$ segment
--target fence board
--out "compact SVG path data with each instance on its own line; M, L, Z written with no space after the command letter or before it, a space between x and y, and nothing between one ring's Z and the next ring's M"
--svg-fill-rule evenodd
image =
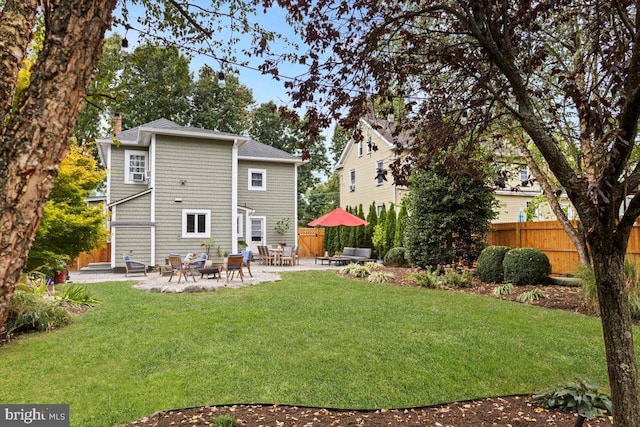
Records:
M515 248L521 248L526 247L538 249L544 252L548 257L552 267L552 274L557 275L574 274L579 264L579 259L575 247L558 221L541 221L543 222L500 223L491 225L492 229L489 233L487 241L491 245L500 245ZM627 253L631 258L640 263L640 225L635 224L631 232Z
M313 257L321 255L325 252L323 246L324 241L325 229L323 228L298 228L298 243L300 247L300 257L306 258L307 257Z
M82 253L79 257L72 261L68 267L72 271L79 271L83 267L87 266L89 263L104 262L110 262L111 247L111 243L107 242L105 247L101 248L95 249L87 253Z

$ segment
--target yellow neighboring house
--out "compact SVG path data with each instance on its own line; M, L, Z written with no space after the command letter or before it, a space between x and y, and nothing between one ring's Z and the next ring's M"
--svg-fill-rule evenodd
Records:
M384 119L378 119L369 115L360 119L359 125L363 136L362 141L356 142L353 138L349 140L335 168L340 178L340 207L356 207L362 203L366 215L372 202L376 203L378 214L383 203L388 209L391 203L398 209L403 197L407 192L407 187L395 185L389 167L395 158L393 138L392 134L393 124ZM498 204L497 215L493 222L498 223L524 221L526 210L530 203L535 202L534 197L543 195L539 186L536 182L527 186L519 186L518 191L496 189L495 194ZM531 179L528 166L515 164L509 168L511 178L508 187L518 187L516 182L527 182ZM554 220L555 216L546 203L535 209L534 220ZM574 211L565 196L561 201L561 205L567 209L570 220L574 215Z

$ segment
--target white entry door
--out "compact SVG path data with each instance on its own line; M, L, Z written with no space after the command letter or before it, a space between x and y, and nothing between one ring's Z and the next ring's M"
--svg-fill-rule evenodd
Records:
M265 217L250 217L250 242L248 242L250 246L250 250L254 253L258 254L258 245L266 245L266 229L265 224L266 222Z

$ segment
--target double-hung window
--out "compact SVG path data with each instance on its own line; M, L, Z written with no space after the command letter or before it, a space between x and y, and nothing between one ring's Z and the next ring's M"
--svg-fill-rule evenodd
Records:
M383 162L384 161L380 160L376 162L376 167L375 174L376 185L379 186L383 184L384 180Z
M148 162L148 152L137 150L125 150L125 183L133 184L136 183L146 183L146 174Z
M211 224L211 211L206 209L196 210L198 209L182 209L182 238L207 238L211 237L211 232L210 228Z
M353 170L350 170L350 177L349 188L351 192L355 191L356 187L355 183L356 181L356 173L355 169L351 169Z
M267 187L267 175L265 169L248 169L248 190L259 191L266 191Z

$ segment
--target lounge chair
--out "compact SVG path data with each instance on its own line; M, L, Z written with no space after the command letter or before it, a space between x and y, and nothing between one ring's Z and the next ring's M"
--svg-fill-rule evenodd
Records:
M129 254L125 254L123 257L125 264L125 278L131 273L143 273L146 277L147 265L141 262L132 260Z

